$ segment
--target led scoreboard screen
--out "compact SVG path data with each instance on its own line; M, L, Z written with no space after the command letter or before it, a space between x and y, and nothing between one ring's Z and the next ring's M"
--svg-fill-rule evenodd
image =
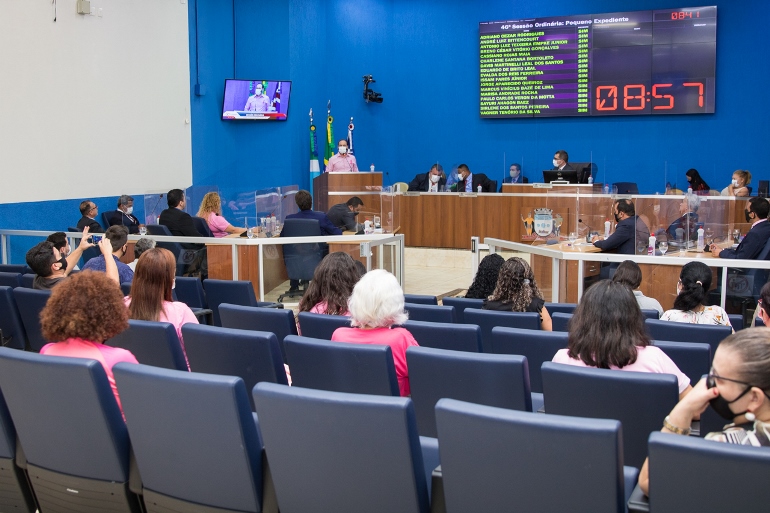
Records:
M716 6L582 15L480 23L480 114L482 118L634 115L677 114L706 114L715 112Z

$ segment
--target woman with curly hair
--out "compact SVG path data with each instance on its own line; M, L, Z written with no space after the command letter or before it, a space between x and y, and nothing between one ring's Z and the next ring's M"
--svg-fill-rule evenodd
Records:
M99 361L104 369L113 392L120 407L120 401L112 367L119 362L138 363L133 354L125 349L110 347L102 343L129 328L128 311L123 302L123 296L117 284L103 272L83 271L64 280L54 288L51 296L41 314L41 327L43 336L48 340L59 341L45 345L39 354L93 359Z
M349 254L342 252L335 252L326 256L316 268L313 277L299 304L299 311L323 314L349 316L348 305L348 300L354 288L360 277L360 273L353 258Z
M536 284L533 271L527 262L518 257L512 257L502 265L494 291L485 299L482 308L488 310L523 312L536 312L540 314L541 330L552 331L552 326L551 318L544 304L543 296Z
M478 270L474 279L466 294L465 298L478 299L486 299L494 291L498 278L499 273L504 261L503 257L497 254L490 254L483 258L479 265Z
M204 195L204 196L196 216L205 219L215 238L221 238L231 234L239 234L245 232L247 228L237 228L233 226L222 216L221 199L217 192L210 192Z

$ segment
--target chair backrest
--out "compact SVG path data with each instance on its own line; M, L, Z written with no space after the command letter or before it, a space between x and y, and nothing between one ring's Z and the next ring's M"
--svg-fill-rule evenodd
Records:
M744 320L743 315L739 314L728 314L728 317L733 328L736 332L744 329Z
M344 327L350 327L350 317L345 316L321 314L306 312L300 312L298 315L299 325L303 336L319 339L331 340L332 335L337 328Z
M477 309L481 309L483 304L483 299L473 299L453 297L444 297L441 303L445 306L454 306L456 310L457 320L458 323L465 323L464 316L464 311L469 308Z
M567 511L581 513L611 512L621 513L625 510L620 423L610 420L577 418L523 412L467 403L450 399L441 399L436 408L443 482L447 511Z
M110 222L110 218L114 215L116 211L106 211L101 213L102 221L102 225L109 228L111 226Z
M139 511L136 499L127 489L130 445L127 430L102 364L95 360L42 355L0 347L0 385L27 461L27 470L42 511L62 511L62 499L71 511Z
M208 304L201 280L196 277L180 277L175 278L175 290L178 300L186 304L191 308L205 309L209 308Z
M37 290L29 288L19 287L12 290L24 328L30 348L34 351L39 352L41 348L49 342L42 335L40 320L40 314L51 294L51 290Z
M558 313L551 314L552 324L552 330L562 332L568 332L568 324L574 314L569 314L557 312Z
M481 352L481 329L478 325L429 322L409 320L403 326L411 333L420 346L438 349L473 352Z
M7 286L13 288L21 286L21 281L22 273L0 272L0 286Z
M131 319L127 330L106 341L105 344L114 347L119 347L130 351L140 363L170 369L188 371L187 365L183 349L174 326L166 322L135 320Z
M32 289L34 285L34 280L36 275L32 273L26 273L20 276L20 286L26 288Z
M659 319L660 315L658 311L654 309L641 309L641 311L645 319Z
M23 264L0 264L0 272L6 272L24 274L34 272L27 265Z
M647 453L647 439L650 433L659 430L662 420L677 403L679 394L677 376L665 374L588 368L545 362L541 369L546 412L552 414L621 420L623 427L624 463L641 469Z
M418 429L421 436L436 437L435 405L441 398L450 398L478 404L525 411L532 411L532 402L526 357L515 355L498 355L455 351L422 347L409 347L406 352L410 378L411 396L414 403Z
M289 278L299 280L311 280L317 266L323 258L323 250L321 245L317 243L306 243L302 244L289 244L283 245L283 256ZM313 219L286 219L280 237L309 237L322 235L318 221Z
M243 306L224 303L219 306L220 315L223 327L246 330L271 332L275 334L281 348L284 362L286 362L286 354L283 346L283 342L286 336L298 334L293 310Z
M245 306L257 306L257 301L253 286L250 281L242 280L225 280L205 279L203 283L209 308L214 312L214 322L216 326L222 326L219 311L219 305L223 303Z
M650 480L655 491L650 497L650 511L724 511L763 512L770 501L770 489L767 485L767 470L770 466L770 449L701 440L693 437L672 436L661 433L653 433L649 440L650 467Z
M612 187L617 187L617 194L639 194L637 183L633 182L615 182Z
M246 388L240 378L233 376L217 376L168 370L142 365L119 364L114 368L134 452L144 488L145 501L153 503L155 511L193 511L204 507L208 511L260 511L262 495L262 442L252 414Z
M532 392L543 393L541 373L541 367L544 362L550 362L558 350L566 348L568 341L568 333L560 332L500 327L492 329L492 352L499 354L521 355L526 357L529 368L529 378Z
M292 386L339 392L400 396L391 347L383 345L372 345L330 341L290 335L284 339L284 348L292 376Z
M185 266L179 263L180 257L184 250L181 244L177 242L157 241L156 246L171 251L174 256L177 263L177 275L181 275ZM168 227L164 225L156 224L147 224L146 226L148 235L165 236L173 236Z
M26 334L21 316L14 297L13 288L6 286L0 286L0 332L2 332L2 340L0 340L0 345L18 349L24 349L26 344Z
M2 485L0 489L0 505L10 511L17 511L25 513L35 513L36 508L30 487L23 471L15 464L16 450L16 431L2 393L0 391L0 481Z
M492 329L496 327L507 327L538 330L540 329L540 314L533 312L506 312L485 310L467 309L464 314L464 319L467 324L475 324L481 327L482 335L482 344L483 352L490 353L494 352L492 348Z
M415 304L432 305L438 305L438 300L436 296L427 295L409 294L404 294L405 303Z
M704 342L709 344L712 349L712 358L720 342L732 333L731 327L727 326L708 325L694 324L652 319L646 319L645 323L651 339L684 342Z
M554 313L573 314L578 304L570 303L552 303L546 302L544 306L552 317Z
M205 219L196 216L192 216L193 223L196 229L202 236L207 237L214 237L214 236L208 224Z
M405 182L395 182L393 185L393 191L396 192L407 192L408 190L409 185Z
M451 323L456 323L456 315L454 307L450 306L442 306L422 304L415 304L405 303L404 308L407 312L410 320L430 322Z
M280 511L346 511L425 513L429 510L428 490L412 404L408 398L338 393L261 383L252 390Z
M660 341L656 340L653 345L660 348L676 365L682 372L690 378L690 383L694 386L701 378L704 374L708 374L711 364L712 357L710 345L705 343Z
M185 348L190 367L194 372L223 375L237 376L243 379L247 390L252 389L255 384L262 381L284 384L288 384L279 343L274 333L232 329L189 323L182 327Z
M120 284L121 293L122 292L124 296L129 296L131 291L132 282L124 282Z

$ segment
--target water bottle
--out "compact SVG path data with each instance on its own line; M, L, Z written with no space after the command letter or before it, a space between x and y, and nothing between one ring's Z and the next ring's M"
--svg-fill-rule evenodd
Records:
M704 229L700 227L697 231L697 251L699 252L703 252L705 247L704 234Z
M693 189L690 187L688 187L687 194L689 195L693 194Z
M648 255L653 256L654 256L655 252L656 238L653 234L649 237L648 250Z
M604 187L604 194L609 194L609 184L605 184Z
M588 178L588 185L593 184L593 178L594 177L590 176Z
M477 193L481 193L482 191L482 187L483 186L479 185L477 187Z
M604 224L604 237L605 239L609 238L610 234L610 230L611 224L609 220L606 220Z
M370 172L375 172L375 165L372 163L370 166Z

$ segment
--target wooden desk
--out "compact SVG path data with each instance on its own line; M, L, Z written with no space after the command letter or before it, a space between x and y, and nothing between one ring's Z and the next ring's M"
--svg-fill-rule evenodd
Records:
M277 245L269 245L264 247L263 261L264 265L264 285L266 293L275 289L288 279L283 259L282 247ZM238 279L251 281L257 298L260 296L259 287L259 278L260 274L258 253L260 248L255 245L240 245L236 247L238 258ZM232 246L207 244L208 262L208 272L209 278L227 280L233 279Z
M327 212L332 205L346 202L354 196L360 197L364 203L364 211L380 213L380 205L379 196L382 186L382 172L335 172L333 173L322 173L313 180L314 209L318 211Z

